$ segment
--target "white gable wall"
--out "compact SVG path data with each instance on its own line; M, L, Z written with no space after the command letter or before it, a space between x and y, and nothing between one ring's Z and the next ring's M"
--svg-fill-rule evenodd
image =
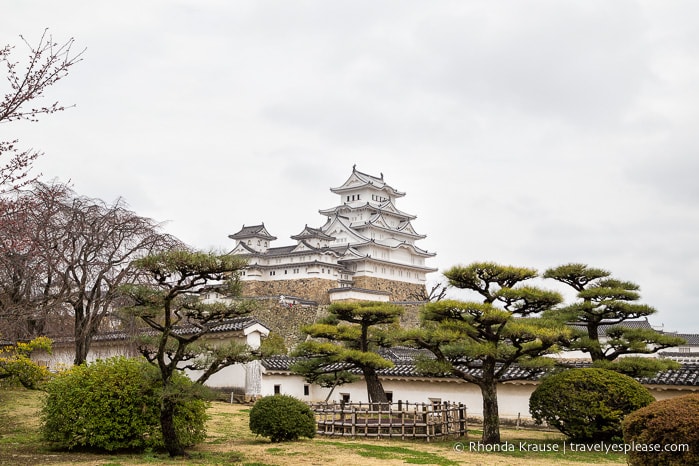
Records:
M463 403L467 406L469 416L482 416L482 399L480 388L476 385L455 380L449 381L436 381L428 379L400 379L382 378L382 383L386 392L391 392L395 403L399 400L404 402L428 404L436 400ZM275 391L274 385L279 385L280 393L292 396L307 402L323 402L331 390L312 384L307 384L301 376L277 374L263 374L261 396L273 395ZM498 385L499 409L501 417L515 417L531 418L528 408L529 398L536 385L530 383L507 383ZM349 394L351 402L368 402L366 384L362 380L357 382L336 387L328 402L340 402L345 394ZM304 395L304 384L309 386L309 396Z
M454 379L404 378L387 377L381 379L385 392L391 392L394 403L399 400L414 403L430 403L435 400L464 403L469 416L481 417L483 412L481 391L477 385ZM275 394L275 385L279 385L280 393L290 395L307 402L323 402L331 390L312 384L307 384L301 376L291 374L273 373L265 373L263 368L260 395L265 396ZM519 417L531 420L529 409L529 398L538 385L538 382L524 381L512 381L498 384L498 400L500 417L512 419ZM340 402L345 394L349 394L351 402L368 402L366 384L362 380L357 382L336 387L328 402ZM660 400L699 392L699 386L671 386L645 385L656 399ZM309 386L309 395L304 395L304 384Z

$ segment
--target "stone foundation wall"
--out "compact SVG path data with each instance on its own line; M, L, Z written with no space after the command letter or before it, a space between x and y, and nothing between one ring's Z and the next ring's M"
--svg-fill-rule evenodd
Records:
M330 303L327 290L338 286L337 281L314 278L312 279L280 280L259 282L255 281L243 281L243 296L258 298L261 306L251 314L273 331L284 338L287 348L291 349L303 339L301 328L327 315L327 307ZM416 301L427 292L423 285L366 277L355 277L354 287L391 292L391 301L404 307L406 311L399 322L405 329L419 326L419 311L423 303ZM278 299L280 295L314 301L318 305L302 304L281 304Z
M420 310L424 303L396 303L404 307L405 310L403 315L401 316L400 323L401 327L406 328L417 328L419 325L419 316Z
M282 280L268 281L242 281L243 286L242 295L247 297L266 296L277 296L281 295L297 297L307 300L315 301L319 304L329 304L329 298L327 290L338 287L337 281L333 280L314 278L309 279Z
M403 282L373 277L362 276L358 277L354 277L353 282L354 287L387 292L391 292L390 301L416 301L423 298L426 294L426 290L424 285Z
M256 318L270 329L270 331L281 335L284 339L287 349L291 350L294 346L303 340L301 328L306 325L312 324L326 313L326 306L305 305L297 304L291 305L279 303L278 299L270 298L268 299L259 299L259 307L251 315Z
M243 296L254 297L286 295L314 301L320 304L329 304L328 290L339 287L338 281L316 278L299 279L264 281L243 281ZM426 289L424 285L372 277L361 276L353 278L353 287L390 293L390 301L418 301L426 297Z
M282 336L289 351L306 338L300 329L304 326L314 323L319 319L327 316L328 305L310 305L294 304L290 306L286 304L280 304L277 298L260 298L258 310L253 311L252 315L269 328L273 332ZM397 303L404 307L405 311L400 320L400 325L404 328L413 328L419 325L419 313L422 303Z

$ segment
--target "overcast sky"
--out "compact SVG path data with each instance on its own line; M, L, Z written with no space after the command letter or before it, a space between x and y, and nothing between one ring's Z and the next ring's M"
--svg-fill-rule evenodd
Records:
M273 246L289 245L305 224L319 228L326 220L317 210L337 205L338 198L328 190L344 183L355 163L360 171L379 176L407 195L397 203L398 208L418 216L413 227L428 237L417 244L438 254L430 263L442 271L451 266L485 260L540 269L575 261L608 269L617 277L640 284L643 302L659 309L651 322L670 331L699 332L699 137L699 1L356 1L122 1L118 2L3 0L0 18L0 44L15 44L18 55L26 51L19 34L36 43L47 26L57 42L74 37L78 48L87 47L83 60L46 98L77 106L33 124L15 123L1 126L0 136L46 152L35 167L48 179L70 180L78 193L111 201L121 195L138 214L167 222L164 229L196 248L231 250L234 242L227 237L245 225L263 222L278 239ZM554 281L545 285L563 291Z

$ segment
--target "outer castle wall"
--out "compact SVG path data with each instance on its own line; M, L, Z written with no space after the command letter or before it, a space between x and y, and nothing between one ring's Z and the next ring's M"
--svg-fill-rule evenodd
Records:
M328 290L339 286L335 280L313 278L311 279L301 279L266 281L242 281L243 291L241 295L259 300L260 306L252 315L256 317L273 331L283 337L288 348L292 348L304 338L301 329L304 325L308 325L327 315L327 306L330 304ZM419 314L426 292L425 287L422 285L370 277L355 277L355 287L390 292L392 297L390 301L404 307L405 312L400 321L402 326L410 328L418 326ZM278 298L283 295L288 298L283 302ZM302 300L302 302L295 302L294 298Z
M268 297L281 295L297 297L306 300L314 301L320 304L328 304L330 303L327 291L338 286L337 280L333 280L314 278L308 279L279 280L269 281L242 281L242 292L243 296L254 297L260 297L264 296Z
M267 281L242 281L243 295L252 297L271 296L291 296L316 302L321 305L330 303L329 299L328 290L339 286L337 281L317 278L308 278L304 279L275 280ZM390 302L418 301L426 299L426 290L424 285L379 278L362 276L353 278L353 287L377 291L390 292Z
M416 301L425 299L426 295L426 290L424 285L404 282L381 278L362 276L354 277L353 282L354 287L367 289L387 292L391 293L390 301Z
M259 298L259 307L251 314L263 323L273 332L282 336L288 349L292 349L305 338L301 330L303 326L312 324L321 318L327 316L327 305L302 304L281 304L277 298L269 297L267 298ZM406 309L399 323L405 328L412 328L418 325L419 310L423 303L396 303Z

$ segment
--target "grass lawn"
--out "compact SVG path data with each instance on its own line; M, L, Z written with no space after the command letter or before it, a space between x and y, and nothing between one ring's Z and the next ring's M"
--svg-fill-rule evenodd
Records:
M233 464L253 466L272 465L391 465L410 464L451 465L469 464L478 465L532 465L544 466L585 465L626 465L625 456L621 454L520 451L520 441L534 448L544 445L551 449L555 444L562 450L562 436L551 432L502 429L502 439L512 445L514 452L473 452L470 443L479 441L479 430L472 430L469 438L459 443L452 441L427 443L422 441L339 439L324 437L288 443L274 444L252 434L248 428L249 407L218 402L213 404L209 411L210 419L207 425L208 437L205 442L190 450L191 458L172 460L165 454L155 452L103 454L80 452L53 451L39 436L39 411L43 394L37 391L15 390L1 390L0 395L0 465L110 465L229 465Z

